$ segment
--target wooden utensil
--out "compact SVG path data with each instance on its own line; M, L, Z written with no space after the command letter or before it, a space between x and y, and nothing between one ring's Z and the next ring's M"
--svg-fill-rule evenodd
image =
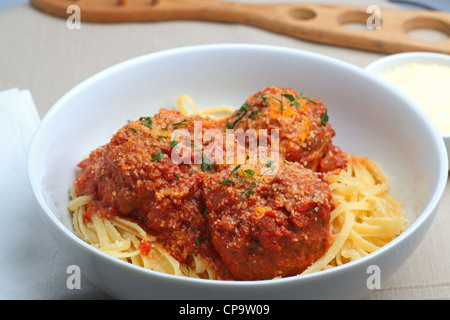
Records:
M429 51L450 54L450 38L439 42L426 42L411 37L408 32L415 29L432 29L440 31L450 37L450 14L436 11L380 8L381 25L379 29L369 29L362 31L351 30L343 25L350 23L361 23L365 25L368 20L376 17L371 13L367 13L367 7L296 3L276 4L257 4L226 2L214 0L31 0L32 5L40 10L50 14L65 18L70 16L67 9L71 5L76 5L80 8L81 20L87 22L115 23L120 22L141 22L175 20L202 20L244 24L264 29L305 40L334 45L384 53L392 53L412 51Z

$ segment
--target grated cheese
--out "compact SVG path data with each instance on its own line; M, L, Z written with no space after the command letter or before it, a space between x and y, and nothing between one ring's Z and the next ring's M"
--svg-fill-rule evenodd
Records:
M434 122L442 134L450 134L450 66L435 64L426 64L412 63L406 65L393 68L391 71L381 74L381 77L388 81L408 95L419 104Z

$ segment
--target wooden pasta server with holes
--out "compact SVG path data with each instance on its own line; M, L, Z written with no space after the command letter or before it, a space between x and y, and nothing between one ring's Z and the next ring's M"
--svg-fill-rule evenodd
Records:
M420 28L437 30L450 36L450 14L436 11L380 8L377 18L380 22L379 26L362 31L349 30L342 25L349 23L361 23L366 24L368 20L372 21L375 12L371 12L367 7L296 3L282 4L257 4L226 2L215 0L57 0L31 0L31 4L40 10L50 14L65 18L69 16L66 9L71 5L78 5L81 11L81 20L87 22L117 23L122 22L143 22L177 20L192 20L215 21L244 24L305 40L322 43L383 53L392 53L412 51L423 51L438 52L450 54L450 39L438 42L426 42L410 37L408 31Z

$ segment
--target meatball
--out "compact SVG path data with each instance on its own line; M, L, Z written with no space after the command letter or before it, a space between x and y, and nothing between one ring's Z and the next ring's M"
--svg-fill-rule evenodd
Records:
M268 87L250 96L240 109L230 116L225 125L229 129L241 129L245 130L252 129L279 129L279 153L288 161L297 162L314 171L325 172L344 167L345 160L340 149L332 144L332 139L336 134L328 122L327 110L320 100L311 98L303 94L299 94L293 89L274 87Z
M136 121L131 121L114 134L109 143L96 150L85 160L78 165L82 169L76 180L76 193L84 192L94 195L94 201L90 204L91 210L101 211L102 216L118 215L136 222L148 232L156 236L158 241L180 262L189 262L191 252L211 257L211 262L216 258L211 244L203 240L199 249L199 241L208 238L206 221L202 196L203 181L208 170L212 170L214 166L206 166L202 161L198 164L193 163L194 153L188 154L189 161L178 163L172 161L172 152L182 144L183 137L178 129L189 133L188 147L192 147L194 134L194 122L201 122L203 130L216 127L216 123L207 118L193 117L185 117L179 112L162 109L152 117L143 117Z
M333 207L332 199L328 184L321 180L317 174L297 163L281 161L275 171L275 164L270 161L265 164L231 166L227 169L210 175L205 181L204 192L208 213L207 218L212 241L215 248L233 276L241 280L256 280L269 279L279 276L285 277L299 274L326 252L330 245L329 232L330 213Z

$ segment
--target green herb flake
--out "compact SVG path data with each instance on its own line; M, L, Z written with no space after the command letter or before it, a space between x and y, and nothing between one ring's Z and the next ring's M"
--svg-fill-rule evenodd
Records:
M280 108L283 112L284 109L284 106L282 100L279 99L275 97L272 97L280 103Z
M262 98L265 102L266 104L270 99L270 97L268 97L263 94L261 97L261 100Z
M175 126L186 125L187 123L187 119L185 119L181 121L173 124L173 126Z
M232 174L240 168L242 166L239 164L230 172L230 176Z
M254 181L251 189L246 189L243 194L245 196L247 196L249 193L250 195L253 194L256 188L256 182Z
M202 171L212 170L214 167L212 161L206 156L202 153L202 160L201 167Z
M176 137L175 135L174 140L171 141L170 144L172 147L173 148L179 143L176 141Z
M325 110L325 111L321 118L320 117L321 123L322 124L320 125L325 126L329 119L327 112L327 110Z
M270 168L268 169L259 175L262 176L266 174L266 173L270 171L272 172L274 171L276 167L273 163L274 162L270 161L268 161L267 166ZM270 166L269 167L269 162L270 162Z
M130 126L130 130L136 133L137 133L137 130L135 128L131 127Z
M157 136L161 141L165 141L163 140L168 138L168 136L157 135Z
M197 246L196 248L192 249L190 253L193 254L195 251L200 249L201 242L201 238L200 237L196 237L194 240Z
M298 107L299 106L300 106L299 102L298 102L294 96L295 95L284 93L281 95L286 98L290 101L290 105L293 105Z
M230 185L235 186L235 182L233 180L229 179L226 179L224 176L224 180L218 183L221 185L225 185L232 184Z
M255 171L251 169L248 169L244 170L245 173L251 176L253 176L255 173Z
M306 100L315 104L318 104L318 102L313 99L308 97L308 96L303 95L303 93L302 93L296 97Z
M235 126L248 112L247 108L252 106L248 104L243 104L237 113L231 117L236 119L231 125L227 120L226 127L229 129L234 129Z
M146 120L148 122L144 123L143 124L143 125L151 129L152 129L152 119L149 117L140 117L139 120L142 121Z
M174 174L174 177L179 178L180 178L182 177L178 174Z
M161 160L164 156L164 154L160 152L160 151L155 148L154 150L158 153L154 154L151 154L152 159L157 162Z
M254 115L255 115L254 119L257 119L259 115L260 111L260 108L256 108L256 112L254 109L249 115L248 118L252 118L253 116Z

